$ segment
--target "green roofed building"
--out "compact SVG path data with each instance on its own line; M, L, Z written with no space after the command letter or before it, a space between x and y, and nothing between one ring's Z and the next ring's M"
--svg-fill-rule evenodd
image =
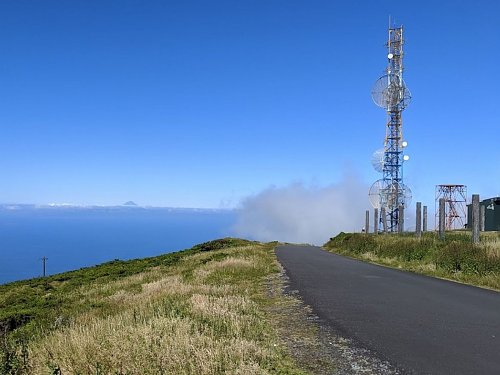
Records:
M485 214L485 222L484 231L500 231L500 197L486 199L480 202L480 207L484 206ZM467 211L468 219L467 228L472 228L472 204L467 205L468 210Z

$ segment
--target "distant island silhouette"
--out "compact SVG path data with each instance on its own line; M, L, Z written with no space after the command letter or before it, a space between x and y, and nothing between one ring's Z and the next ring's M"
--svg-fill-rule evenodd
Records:
M138 205L134 202L132 201L128 201L124 203L123 202L123 206L136 206Z

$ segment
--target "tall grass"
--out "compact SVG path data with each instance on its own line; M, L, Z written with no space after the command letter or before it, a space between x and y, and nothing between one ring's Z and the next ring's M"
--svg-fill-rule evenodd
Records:
M220 242L206 243L167 266L156 265L135 274L104 282L96 282L80 287L75 287L72 292L77 298L71 298L72 306L64 305L50 325L36 319L31 322L40 325L36 330L29 330L24 326L17 331L30 332L32 336L21 345L15 341L16 331L11 332L9 338L11 347L3 350L11 356L3 359L5 374L266 374L301 374L291 362L263 309L264 280L279 271L270 245L235 241L228 243Z
M452 232L446 233L445 240L440 240L434 232L427 232L422 238L418 239L412 234L400 234L370 235L355 233L341 233L326 243L325 248L342 254L412 271L451 279L500 290L500 233L483 233L480 245L472 245L469 232Z
M480 246L486 249L487 255L493 257L500 258L500 232L486 232L488 233L484 233L483 232L481 241Z

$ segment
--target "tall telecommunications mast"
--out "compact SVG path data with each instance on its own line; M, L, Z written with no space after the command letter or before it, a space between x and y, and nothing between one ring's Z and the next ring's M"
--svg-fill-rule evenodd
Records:
M387 55L388 64L385 73L376 81L371 94L376 105L385 109L387 114L386 133L383 150L375 151L372 162L376 170L382 173L382 177L373 184L369 192L370 201L375 208L383 209L384 215L380 215L380 223L391 232L400 230L400 209L409 205L411 198L411 191L403 182L403 162L410 158L402 153L407 144L403 139L402 130L402 112L409 104L412 95L403 81L403 27L394 27L390 25L388 30Z

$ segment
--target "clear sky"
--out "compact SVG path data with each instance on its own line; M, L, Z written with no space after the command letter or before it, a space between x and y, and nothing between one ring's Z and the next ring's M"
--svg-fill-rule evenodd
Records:
M499 99L500 1L273 1L208 1L8 0L0 2L0 203L38 203L119 204L131 200L144 205L198 207L236 207L241 199L273 185L280 187L298 181L319 186L338 183L347 169L368 185L380 177L370 164L371 154L383 144L386 117L384 111L373 104L370 95L372 85L383 72L387 62L385 46L389 14L405 27L405 80L414 97L404 114L404 133L411 159L405 166L405 177L416 198L434 206L434 185L442 183L468 184L469 193L478 193L485 197L500 194Z

